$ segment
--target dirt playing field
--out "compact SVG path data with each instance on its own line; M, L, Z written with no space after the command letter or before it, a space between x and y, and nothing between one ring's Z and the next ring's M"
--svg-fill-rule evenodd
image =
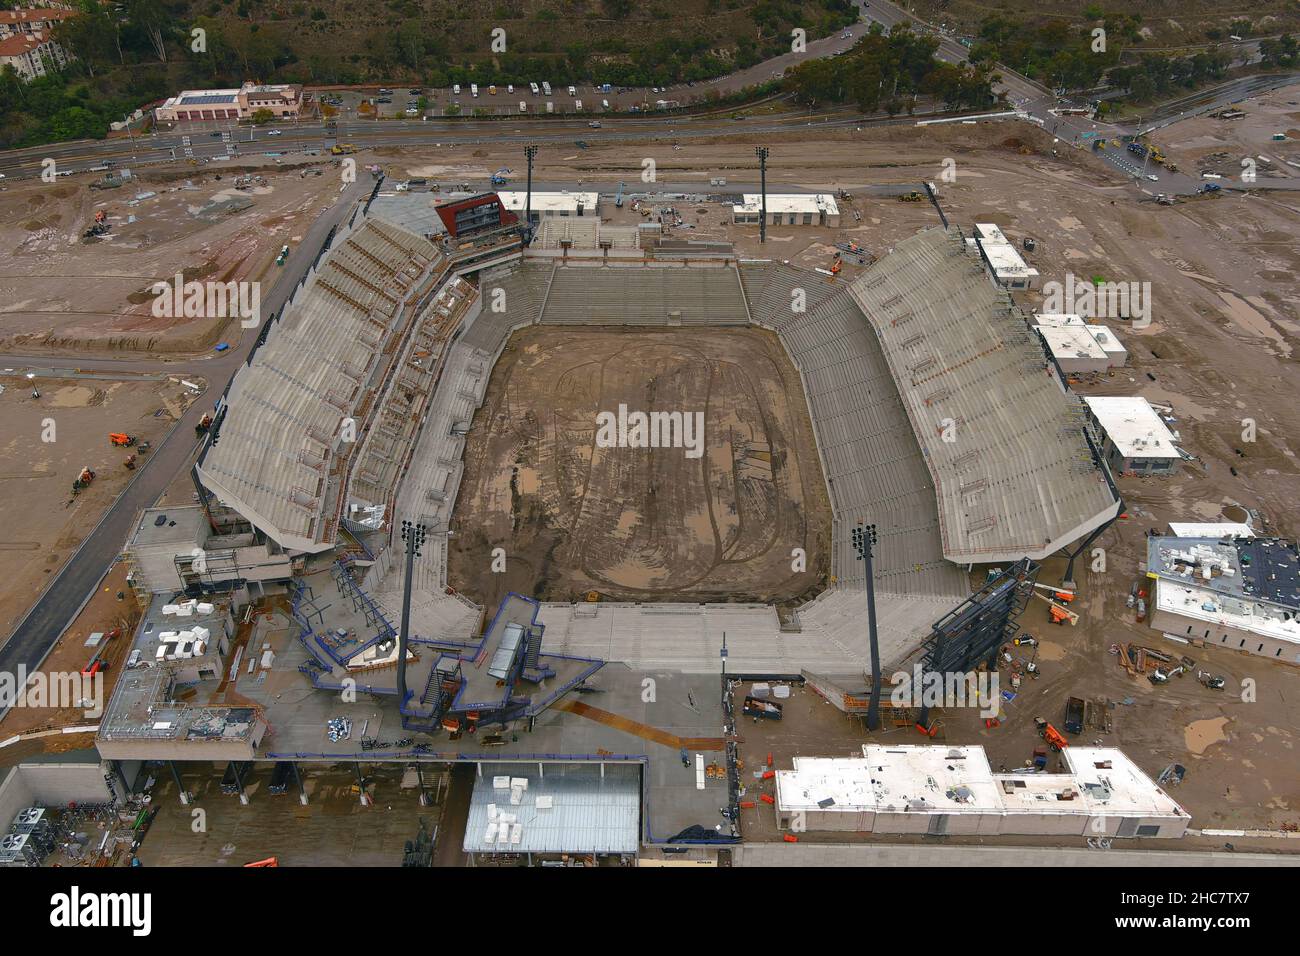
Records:
M533 328L515 334L494 370L487 397L470 433L451 549L451 582L476 600L493 607L508 590L555 600L580 599L591 590L607 599L693 601L785 601L817 589L829 565L829 508L800 381L774 334L751 329L646 330ZM703 436L673 430L673 438L702 438L695 447L603 447L596 417L604 411L617 416L621 404L631 412L680 412L703 421ZM490 573L494 547L506 552L505 573ZM806 550L806 570L792 571L792 549Z

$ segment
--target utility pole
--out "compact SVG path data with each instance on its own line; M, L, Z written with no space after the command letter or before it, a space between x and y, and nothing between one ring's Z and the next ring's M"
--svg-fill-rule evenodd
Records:
M525 146L524 150L527 163L527 178L524 232L525 245L530 244L532 233L531 210L531 194L534 160L539 147L530 144Z
M769 147L756 147L755 151L760 163L761 216L760 221L760 243L765 243L766 237L766 163L769 153Z
M405 705L407 696L406 667L411 602L413 587L413 577L414 559L420 556L420 549L425 541L428 528L423 524L403 520L401 524L401 537L405 544L406 561L405 566L403 603L400 629L398 637L397 684L399 699L399 713Z
M879 706L882 687L882 678L879 653L874 589L873 548L877 541L877 529L875 524L864 526L860 524L852 529L851 536L852 544L857 553L858 560L864 561L868 610L868 623L872 678L872 688L867 720L867 729L875 731L879 725Z

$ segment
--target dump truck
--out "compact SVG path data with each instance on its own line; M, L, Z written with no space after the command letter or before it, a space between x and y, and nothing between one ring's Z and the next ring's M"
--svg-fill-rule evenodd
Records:
M1073 734L1080 734L1084 731L1085 703L1081 698L1072 696L1067 698L1063 725L1066 732Z
M775 720L779 720L783 718L782 705L749 695L744 698L742 711L745 715L760 718Z

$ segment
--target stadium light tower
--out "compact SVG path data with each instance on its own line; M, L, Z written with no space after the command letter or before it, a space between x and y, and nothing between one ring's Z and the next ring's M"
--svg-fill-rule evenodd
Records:
M525 245L530 244L532 232L531 209L531 196L534 160L538 150L536 145L528 144L524 148L527 165L527 175L525 221Z
M755 151L760 163L760 185L761 207L760 230L760 243L765 243L766 237L766 163L769 153L769 147L756 147Z
M865 562L865 568L870 652L872 672L872 687L867 719L868 730L876 730L879 724L879 708L882 685L877 628L874 588L873 549L878 540L876 524L865 525L858 524L851 530L851 540L858 559Z
M399 697L399 712L405 704L407 695L406 672L406 663L410 613L413 584L414 558L421 556L420 550L426 539L427 528L424 524L403 520L401 524L401 536L405 544L406 561L405 566L403 604L397 651L397 686Z

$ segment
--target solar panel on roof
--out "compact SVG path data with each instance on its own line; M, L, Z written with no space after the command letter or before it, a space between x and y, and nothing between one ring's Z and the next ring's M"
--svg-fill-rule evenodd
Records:
M185 105L199 105L236 102L237 96L234 94L206 94L192 97L186 96L181 98L181 103Z

